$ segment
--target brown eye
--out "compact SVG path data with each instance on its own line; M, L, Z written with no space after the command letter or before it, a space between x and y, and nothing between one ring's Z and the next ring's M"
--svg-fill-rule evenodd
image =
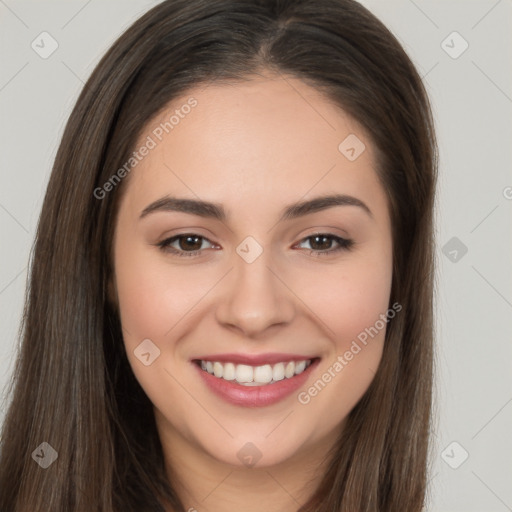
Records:
M170 252L179 256L194 256L201 253L203 249L201 249L204 240L211 244L211 242L205 237L192 233L188 234L180 234L162 241L158 245L164 252ZM177 247L172 245L177 243Z
M349 250L353 247L354 241L349 239L345 239L332 234L324 233L318 233L305 238L300 242L302 243L309 240L310 248L310 255L320 256L329 255L338 252L338 251ZM333 243L339 245L333 249L332 247Z

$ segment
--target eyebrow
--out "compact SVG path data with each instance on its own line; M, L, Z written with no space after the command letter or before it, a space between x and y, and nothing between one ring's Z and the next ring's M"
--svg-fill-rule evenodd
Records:
M212 218L223 222L227 220L227 215L225 209L221 204L198 200L166 196L149 204L141 213L140 218L141 219L154 212L179 212L191 214L207 218ZM367 205L361 200L352 196L341 194L321 196L305 201L301 201L288 205L282 210L279 222L294 219L337 206L355 206L360 208L373 219L373 214Z

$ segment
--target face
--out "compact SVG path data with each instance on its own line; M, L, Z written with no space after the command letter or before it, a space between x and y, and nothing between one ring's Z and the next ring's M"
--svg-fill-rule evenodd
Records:
M391 226L385 191L377 178L373 144L358 123L312 88L297 79L270 75L231 85L221 84L191 90L147 125L136 147L140 157L127 178L117 218L114 243L114 287L123 329L125 347L133 372L153 404L159 433L166 443L176 443L232 465L272 465L292 460L335 438L346 417L368 388L381 361L391 287L392 267ZM314 201L327 196L337 196L329 201Z

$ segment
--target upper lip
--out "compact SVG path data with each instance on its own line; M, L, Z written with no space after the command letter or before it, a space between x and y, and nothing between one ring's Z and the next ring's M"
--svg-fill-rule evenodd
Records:
M231 362L237 364L244 364L252 366L256 366L270 364L270 365L282 362L299 361L314 359L317 357L315 356L311 356L286 353L274 353L252 354L247 354L225 353L223 354L207 355L194 358L195 361L206 361L226 363Z

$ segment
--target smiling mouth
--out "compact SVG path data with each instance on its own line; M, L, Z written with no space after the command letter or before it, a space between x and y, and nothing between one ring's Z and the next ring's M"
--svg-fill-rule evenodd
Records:
M192 361L205 372L217 378L244 386L262 386L271 385L281 381L291 379L296 376L301 374L314 362L320 358L314 358L305 360L281 362L272 365L267 364L256 366L227 362L200 360Z

